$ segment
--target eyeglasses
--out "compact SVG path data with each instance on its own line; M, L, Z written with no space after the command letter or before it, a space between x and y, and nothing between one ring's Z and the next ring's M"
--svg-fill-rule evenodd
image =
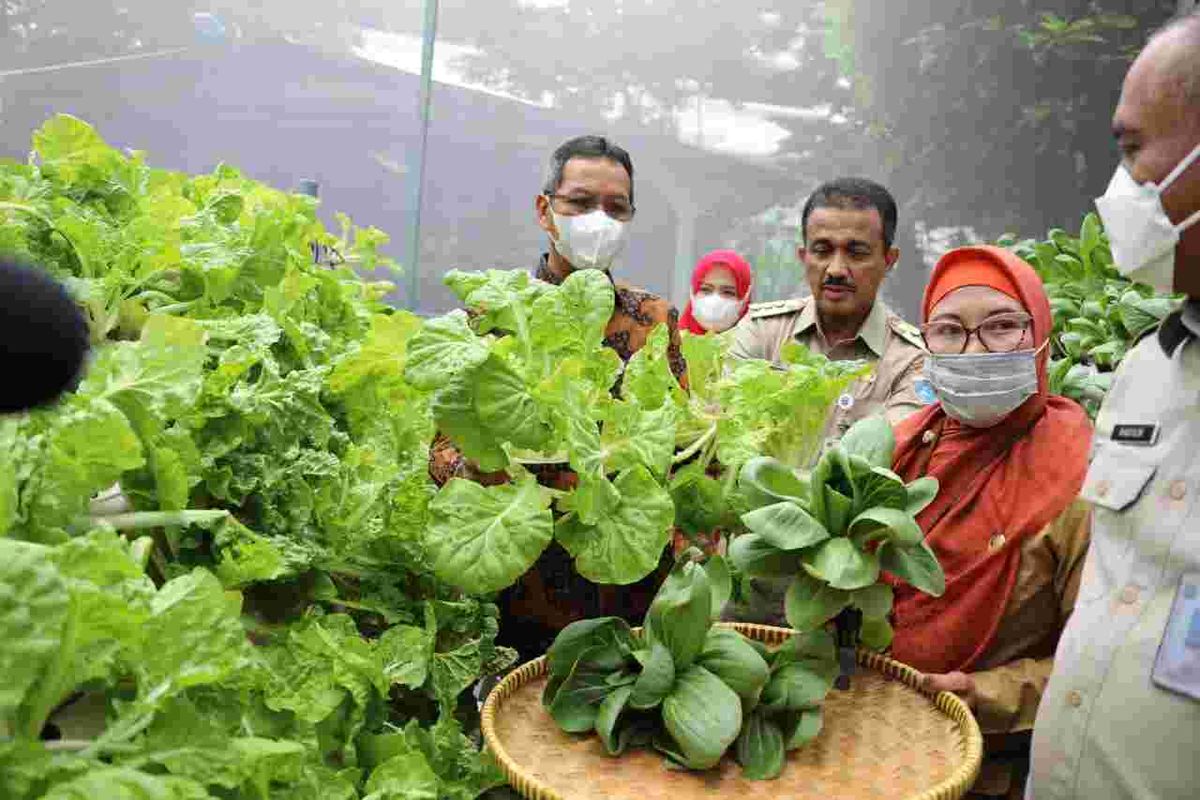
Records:
M931 322L921 326L921 332L927 348L932 352L942 354L960 354L966 351L971 336L976 336L988 352L1011 352L1021 347L1030 329L1032 319L1031 315L1014 313L991 317L975 328L967 328L957 322L947 320Z
M611 197L600 198L592 195L563 195L551 193L546 193L546 197L550 199L556 212L568 216L575 216L590 213L598 208L603 208L604 212L612 219L625 222L633 218L635 211L633 204L623 198Z

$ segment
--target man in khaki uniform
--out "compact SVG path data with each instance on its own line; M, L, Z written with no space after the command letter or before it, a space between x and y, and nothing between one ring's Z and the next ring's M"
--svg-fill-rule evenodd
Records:
M919 331L888 310L876 297L879 287L900 256L893 242L897 218L896 202L884 187L862 179L839 179L819 187L805 204L801 222L806 244L799 251L813 296L754 305L736 329L732 355L737 358L759 358L779 364L783 345L793 340L834 360L867 360L875 364L872 373L854 384L836 403L824 430L826 448L838 440L855 421L882 412L894 424L923 406L913 385L923 363L924 347ZM787 626L783 601L789 581L784 579L751 578L746 595L730 604L724 615L728 619Z
M1034 729L1032 768L1026 796L1040 800L1200 798L1200 460L1200 230L1200 12L1169 25L1152 39L1127 74L1114 123L1124 162L1104 197L1097 201L1119 270L1140 282L1188 295L1187 303L1125 357L1096 422L1091 464L1081 495L1093 505L1092 538L1075 607L1057 648L1054 671L1043 695Z
M867 180L850 178L832 181L819 187L807 201L801 217L805 243L798 252L813 296L753 305L736 330L732 356L739 358L759 358L779 363L783 345L793 340L834 360L862 359L873 363L875 369L839 399L825 430L825 446L837 441L855 421L881 412L894 424L923 406L913 386L923 362L924 348L920 333L877 299L878 288L899 259L899 251L893 244L897 220L896 202L885 188Z

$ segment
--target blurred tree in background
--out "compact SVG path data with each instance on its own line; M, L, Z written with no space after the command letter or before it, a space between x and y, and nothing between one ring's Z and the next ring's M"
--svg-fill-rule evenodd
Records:
M1117 160L1108 127L1124 70L1150 31L1192 0L892 0L613 0L603 3L580 0L441 0L439 40L469 47L459 66L472 81L553 107L554 112L614 134L654 131L707 150L705 113L713 100L753 114L784 131L755 154L738 157L794 181L795 191L768 208L715 204L698 223L694 250L734 243L775 277L759 282L764 294L796 282L794 251L796 208L820 181L848 172L872 177L890 187L902 207L898 244L905 253L898 278L889 286L892 302L913 316L925 277L919 249L954 242L953 229L993 238L1008 230L1034 235L1054 226L1071 228L1105 185ZM61 0L0 0L0 34L6 46L5 69L193 41L191 11L215 11L248 38L286 34L317 42L343 39L363 26L416 33L422 0L347 0L338 4L299 0L134 0L89 4Z
M509 25L481 28L471 40L480 50L470 63L475 79L579 113L606 112L613 123L671 126L696 95L783 108L771 119L791 132L771 161L797 177L796 197L782 198L775 215L783 215L820 181L844 173L866 174L888 185L900 201L905 265L917 264L915 229L969 228L990 239L1007 230L1034 232L1074 223L1103 189L1116 162L1108 125L1127 64L1152 30L1185 5L1177 0L968 0L954 4L929 0L829 0L805 3L625 0L608 4L498 0ZM915 312L923 282L907 276L892 291L898 305ZM725 236L771 228L771 215L749 208L746 221L726 226ZM775 233L757 256L766 264L781 264L780 248L793 237Z

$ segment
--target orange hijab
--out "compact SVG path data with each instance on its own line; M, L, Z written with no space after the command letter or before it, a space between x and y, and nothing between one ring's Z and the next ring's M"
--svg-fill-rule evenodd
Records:
M927 596L888 576L895 590L893 657L929 674L972 670L990 647L1015 585L1022 545L1064 511L1081 489L1087 469L1092 426L1083 409L1072 400L1048 394L1048 347L1038 357L1039 391L1001 422L989 428L975 429L949 418L938 403L907 418L898 425L894 469L906 482L929 474L941 484L936 500L916 517L946 575L946 591L939 599ZM923 320L927 320L935 305L952 290L970 285L990 285L1020 301L1031 315L1035 349L1045 344L1053 324L1048 299L1038 276L1028 264L1005 249L985 246L960 248L947 253L936 266L924 296Z

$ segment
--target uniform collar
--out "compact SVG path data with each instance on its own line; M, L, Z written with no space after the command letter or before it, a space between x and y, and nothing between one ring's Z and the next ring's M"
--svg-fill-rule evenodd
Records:
M1165 354L1170 358L1177 351L1180 346L1192 339L1200 337L1200 301L1187 300L1182 308L1165 317L1158 330L1158 341Z
M858 333L856 340L861 340L877 357L882 357L887 336L887 311L883 304L877 299ZM816 308L816 302L814 298L810 298L801 311L795 331L796 336L815 328L820 332ZM831 348L835 343L825 342Z

